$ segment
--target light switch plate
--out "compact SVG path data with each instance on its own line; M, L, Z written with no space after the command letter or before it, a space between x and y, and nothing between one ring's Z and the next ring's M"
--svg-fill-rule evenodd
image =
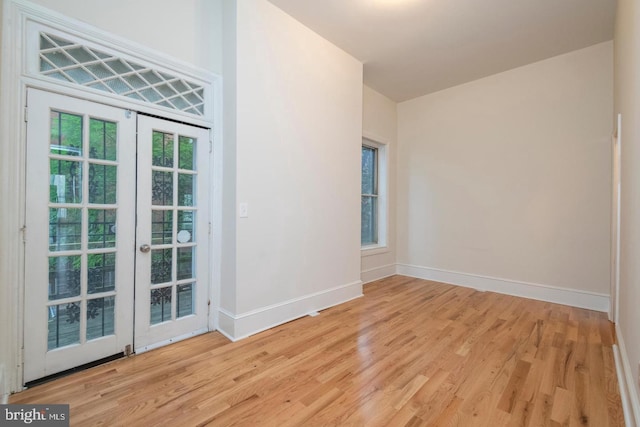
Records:
M239 204L239 214L240 218L247 218L248 216L248 203L244 202Z

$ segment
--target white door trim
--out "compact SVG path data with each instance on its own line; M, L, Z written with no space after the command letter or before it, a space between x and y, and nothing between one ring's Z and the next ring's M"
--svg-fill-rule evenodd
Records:
M610 290L611 294L610 305L609 320L617 324L619 320L619 302L620 272L621 208L621 155L622 115L618 113L616 123L616 129L612 139L612 219L611 230L612 234L611 245L611 286Z
M211 87L210 94L205 101L208 105L207 124L199 124L212 127L214 169L213 182L212 212L220 212L222 204L222 156L218 154L222 147L221 136L222 110L222 80L220 76L94 27L24 0L4 0L2 18L2 44L0 64L0 192L4 200L0 207L0 252L0 305L0 343L0 372L5 372L0 377L0 390L9 393L22 390L23 375L24 279L25 262L24 255L23 230L25 211L25 182L26 142L25 111L27 86L42 89L128 109L147 111L144 107L112 97L85 91L28 75L26 67L25 36L27 22L35 22L66 31L78 37L125 52L131 57L161 65L179 73L193 75ZM217 327L221 256L220 243L217 238L211 252L213 269L210 293L215 299L210 307L210 326ZM214 215L212 236L220 236L221 226L218 215ZM166 118L180 119L163 113Z

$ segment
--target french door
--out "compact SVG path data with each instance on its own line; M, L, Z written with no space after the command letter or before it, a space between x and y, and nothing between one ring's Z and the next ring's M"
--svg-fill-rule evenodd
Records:
M209 233L208 164L209 143L207 130L146 116L138 116L138 157L137 238L135 310L135 351L143 351L162 344L207 330L208 294L208 237Z
M26 205L25 234L24 382L30 381L133 349L143 350L194 334L206 331L208 311L208 131L195 127L138 115L129 111L30 88L28 94Z

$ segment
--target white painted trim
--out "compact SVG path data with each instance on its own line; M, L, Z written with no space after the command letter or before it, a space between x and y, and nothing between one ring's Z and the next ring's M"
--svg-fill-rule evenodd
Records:
M611 285L611 295L613 296L610 305L609 319L616 324L619 323L619 303L620 285L621 219L621 194L622 187L621 183L622 171L621 154L622 118L622 114L617 114L617 123L613 138L612 181L613 186L612 191L612 236L611 259L612 257L611 274L612 278Z
M620 351L617 345L615 343L612 347L614 355L614 359L615 363L621 401L623 410L623 414L626 426L629 426L632 419L632 415L630 407L629 396L627 390L627 386L622 364Z
M389 220L389 169L390 147L389 143L382 140L365 136L363 131L362 146L366 145L371 147L377 149L378 153L378 192L377 196L378 204L378 222L377 226L378 240L377 244L360 247L363 254L368 250L374 250L380 248L386 248L389 240L389 231L390 227Z
M620 328L616 324L616 340L618 344L613 346L617 373L625 420L627 427L640 427L640 402L635 385L635 381L633 377L631 366L629 362L623 337L620 332Z
M362 289L362 282L359 280L354 282L264 307L235 315L221 308L219 309L220 321L218 331L234 342L274 327L307 315L314 311L320 311L333 306L344 303L353 299L363 296Z
M482 291L487 291L561 304L608 313L609 307L609 295L601 294L579 290L513 280L445 270L420 266L401 264L397 264L397 274L472 288Z
M209 315L209 330L218 330L218 311L221 297L222 243L222 227L223 195L222 191L223 185L223 136L223 102L222 98L223 88L221 78L216 78L213 84L214 95L214 123L219 124L212 127L212 152L210 156L211 171L210 182L213 188L210 192L210 212L211 232L209 238L211 263L210 268L210 282L209 297L211 301Z
M386 145L390 145L390 140L379 135L375 133L363 130L362 135L363 138L381 144Z
M236 342L239 340L234 337L232 332L233 328L234 316L230 313L222 308L218 308L218 324L217 331L228 339L232 342Z
M20 84L21 62L22 58L20 48L23 36L20 31L19 14L11 1L5 0L2 18L2 45L0 63L0 192L3 202L0 208L0 251L3 255L0 260L0 315L4 320L0 333L0 340L3 344L0 350L0 363L4 363L3 388L6 393L22 390L22 327L23 311L22 292L24 285L24 247L20 230L24 223L24 165L25 137L24 108L26 89Z
M209 332L208 328L205 327L195 331L190 332L185 334L152 344L135 349L135 354L141 354L158 348L163 347L169 344L177 342L199 335Z
M396 274L396 264L389 264L387 265L380 266L365 270L361 270L361 280L364 284L372 282L376 280L382 279Z

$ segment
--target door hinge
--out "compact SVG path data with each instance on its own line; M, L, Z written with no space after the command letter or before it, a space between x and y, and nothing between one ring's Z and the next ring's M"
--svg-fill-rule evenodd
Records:
M26 105L24 108L24 121L27 122L28 122L28 108Z
M27 227L25 224L24 226L20 228L21 234L22 232L23 243L26 243L26 237Z
M210 221L208 224L208 232L210 236L212 232L212 224Z
M132 349L130 344L126 345L124 350L125 356L129 357L132 353Z
M211 304L211 300L209 299L207 303L207 306L210 306Z

